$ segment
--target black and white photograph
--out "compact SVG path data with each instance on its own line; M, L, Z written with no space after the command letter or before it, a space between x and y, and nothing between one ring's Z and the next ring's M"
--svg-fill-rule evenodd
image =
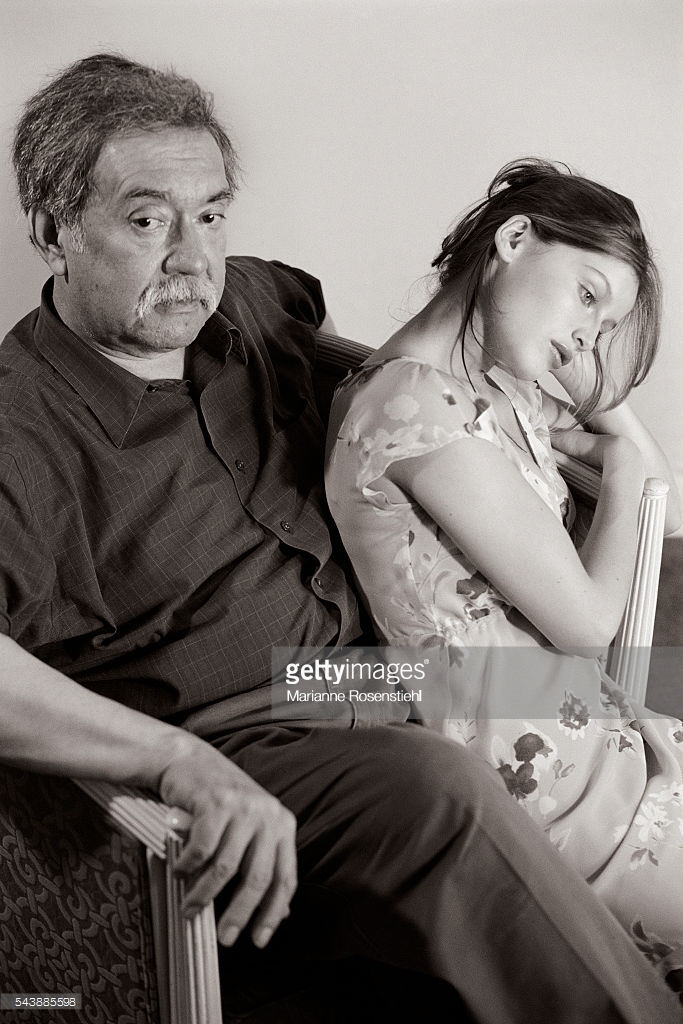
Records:
M683 1014L683 9L676 0L8 0L2 6L0 366L0 1024L675 1024Z

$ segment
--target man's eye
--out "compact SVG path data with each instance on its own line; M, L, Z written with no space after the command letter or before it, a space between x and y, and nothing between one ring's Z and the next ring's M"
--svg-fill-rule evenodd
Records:
M212 225L224 219L223 215L217 212L207 212L202 215L202 222L208 225Z
M132 220L135 226L145 230L151 230L158 226L162 223L160 219L149 216L142 217L137 217Z

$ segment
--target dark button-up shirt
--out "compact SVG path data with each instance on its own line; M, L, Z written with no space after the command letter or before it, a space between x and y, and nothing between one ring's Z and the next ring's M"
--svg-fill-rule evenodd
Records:
M189 349L185 381L146 381L127 372L80 341L58 318L51 304L51 282L44 289L41 306L18 324L0 347L0 629L35 655L87 687L151 714L167 716L261 686L269 678L273 645L321 646L348 643L359 633L355 601L334 553L322 488L323 426L315 406L311 365L324 306L318 282L299 270L250 258L230 258L222 302Z

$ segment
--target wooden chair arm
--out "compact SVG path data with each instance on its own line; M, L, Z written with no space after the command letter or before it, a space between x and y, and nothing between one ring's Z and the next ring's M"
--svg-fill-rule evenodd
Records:
M114 827L144 844L146 848L161 1018L169 1024L222 1024L214 908L212 902L190 920L183 917L181 907L184 891L184 881L176 875L174 868L192 819L190 815L179 808L167 806L154 795L131 787L94 780L72 780L101 807Z
M620 688L630 695L636 703L645 703L661 564L668 484L659 478L650 477L645 482L638 515L638 535L635 568L622 623L610 651L608 662L608 672ZM600 472L565 454L556 451L556 458L559 469L574 493L592 504L596 503L600 487Z
M639 704L645 704L662 555L667 496L670 486L659 478L647 478L639 508L637 549L634 573L623 619L611 650L608 671L617 684Z

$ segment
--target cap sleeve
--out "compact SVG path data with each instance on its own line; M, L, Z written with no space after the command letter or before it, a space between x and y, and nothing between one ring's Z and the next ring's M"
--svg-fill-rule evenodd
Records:
M356 485L366 498L378 507L385 508L392 504L378 483L393 462L426 455L462 438L480 438L502 448L491 406L486 399L473 395L456 379L426 364L400 357L381 364L370 365L345 382L335 401L347 409L337 435L336 452L354 452Z

